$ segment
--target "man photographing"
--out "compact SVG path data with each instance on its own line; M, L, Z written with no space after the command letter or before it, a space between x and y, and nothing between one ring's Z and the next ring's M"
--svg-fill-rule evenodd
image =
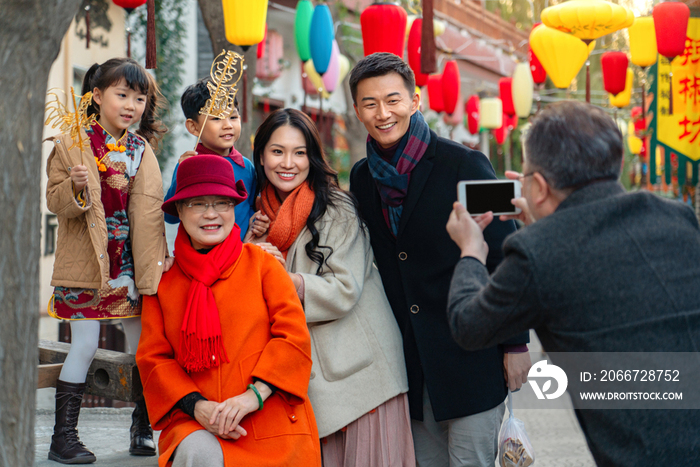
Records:
M528 226L509 236L503 244L504 260L490 277L484 263L487 251L481 232L494 218L490 213L473 218L456 202L446 227L463 256L454 271L448 301L448 318L454 339L467 351L487 347L533 327L547 352L698 352L700 345L700 229L692 209L679 203L663 199L647 192L627 194L618 182L623 156L623 139L614 121L601 109L583 103L569 101L552 104L538 114L525 137L523 175L509 173L509 178L521 178L523 198L512 201L524 211L518 216ZM700 427L689 410L576 410L578 418L598 466L699 465Z

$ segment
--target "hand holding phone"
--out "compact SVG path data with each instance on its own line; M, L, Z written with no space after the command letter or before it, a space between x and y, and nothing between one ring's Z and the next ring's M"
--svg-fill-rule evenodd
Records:
M514 199L512 203L522 211L517 214L502 215L498 218L502 221L515 220L521 221L526 226L535 222L535 220L531 213L527 202L524 197ZM523 174L513 171L506 171L505 174L506 178L510 180L523 180Z
M470 215L475 216L489 212L493 212L494 216L505 215L517 215L521 213L521 209L512 204L512 200L521 197L521 185L519 180L515 179L508 180L480 180L460 181L457 186L458 196L458 201L466 208Z

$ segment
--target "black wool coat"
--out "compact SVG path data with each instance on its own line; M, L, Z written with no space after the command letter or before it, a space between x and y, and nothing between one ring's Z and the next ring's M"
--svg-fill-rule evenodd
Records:
M508 393L503 371L503 345L493 345L482 350L465 351L452 339L447 319L447 298L453 270L460 258L460 251L446 231L446 224L453 205L457 198L457 183L461 180L495 179L495 173L488 159L481 153L436 135L432 130L428 149L411 174L397 237L393 236L383 217L380 197L375 183L370 174L366 158L353 166L350 178L350 190L358 200L362 217L368 228L377 264L387 296L402 333L409 385L409 404L412 419L423 420L423 384L427 386L434 417L439 421L467 416L491 409L502 403ZM495 220L483 233L489 246L488 269L492 272L503 258L502 243L506 236L515 231L515 223ZM528 336L526 332L504 343L511 344L528 343Z

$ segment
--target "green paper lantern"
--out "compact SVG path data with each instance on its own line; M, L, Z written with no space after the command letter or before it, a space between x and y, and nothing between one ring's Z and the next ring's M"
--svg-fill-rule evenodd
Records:
M310 30L314 7L310 0L300 0L297 5L294 28L295 41L299 57L302 62L308 61L311 57L309 36L310 38Z

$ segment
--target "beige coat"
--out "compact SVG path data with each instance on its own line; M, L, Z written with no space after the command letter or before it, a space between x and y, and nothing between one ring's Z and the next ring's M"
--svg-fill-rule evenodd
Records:
M67 134L47 138L55 143L47 163L48 184L46 193L48 209L58 216L58 235L55 261L51 285L56 286L98 289L105 287L109 277L109 260L107 252L107 228L101 196L101 189L98 169L90 147L82 151L77 146L69 150L73 143ZM155 294L161 277L164 259L167 253L162 207L163 199L162 181L158 162L150 146L147 142L144 153L129 196L128 214L135 273L135 284L141 294L150 295ZM70 174L71 167L82 164L88 167L88 184L86 188L86 207L81 207L75 199ZM88 140L88 136L81 130L83 141Z
M318 277L315 273L318 265L307 256L304 248L312 234L304 228L290 249L287 258L287 270L302 275L305 285L304 308L311 336L313 365L308 393L316 416L320 438L337 431L388 400L408 390L401 335L384 291L379 273L373 264L374 258L368 233L362 230L356 213L347 200L338 208L331 208L316 225L320 235L320 245L333 247L333 252ZM329 250L320 249L326 256Z

